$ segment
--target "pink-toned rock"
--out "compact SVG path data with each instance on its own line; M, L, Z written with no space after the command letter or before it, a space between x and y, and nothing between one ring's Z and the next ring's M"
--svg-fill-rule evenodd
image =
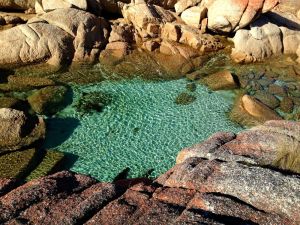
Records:
M217 161L211 161L198 158L191 158L182 163L174 167L168 172L156 181L162 185L173 188L179 188L191 189L206 193L222 193L228 196L232 196L239 199L245 203L252 205L257 209L263 209L263 211L272 214L276 214L287 220L293 220L292 224L299 223L300 219L298 209L294 207L300 205L300 200L297 191L300 187L299 177L288 177L282 176L281 172L276 172L271 170L255 166L248 166L234 162L230 163ZM289 193L288 201L286 193Z
M248 25L262 12L264 13L270 10L278 4L278 0L216 0L211 3L208 7L208 28L216 32L227 33L235 31Z

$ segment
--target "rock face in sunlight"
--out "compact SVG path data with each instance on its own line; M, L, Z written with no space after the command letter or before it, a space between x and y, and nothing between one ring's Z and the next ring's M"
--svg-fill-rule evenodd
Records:
M181 151L178 156L177 163L174 167L154 181L147 179L118 180L114 183L100 183L90 177L65 171L38 179L19 186L16 180L10 179L0 179L0 223L14 223L21 220L25 220L33 224L51 224L62 221L58 224L73 224L83 222L90 225L103 224L186 224L191 223L222 224L226 223L235 224L299 224L300 220L298 211L300 204L299 194L300 184L300 177L296 174L285 174L266 167L268 163L274 161L277 156L284 156L275 152L284 149L286 154L292 154L292 150L299 151L299 136L300 124L286 121L270 121L263 125L237 134L225 132L218 132L205 141L199 144ZM298 148L289 148L297 142ZM293 164L300 165L299 155L298 161ZM282 165L289 160L282 160ZM282 169L286 168L278 166Z
M237 31L233 40L234 40L235 47L232 50L232 57L235 61L240 62L252 62L261 61L265 58L269 57L273 55L278 55L283 53L288 54L296 54L299 52L300 44L300 31L295 30L284 27L279 26L274 23L268 18L264 17L259 19L250 25L250 30L242 29Z
M260 13L265 13L269 11L278 4L278 0L218 0L213 1L209 1L208 10L208 28L216 32L222 32L226 33L238 30L245 27L255 20Z
M92 14L74 9L58 9L42 15L31 20L26 24L15 27L4 31L0 33L0 43L1 47L0 54L0 66L15 65L24 65L39 62L46 59L49 64L57 66L75 61L87 61L92 62L96 59L107 40L106 22L102 18L98 18ZM7 51L8 48L12 51Z

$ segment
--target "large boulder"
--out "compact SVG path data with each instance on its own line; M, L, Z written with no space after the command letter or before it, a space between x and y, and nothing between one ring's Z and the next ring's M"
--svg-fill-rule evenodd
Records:
M269 11L278 4L278 0L242 0L244 1L236 0L214 0L216 1L211 1L208 7L208 25L209 29L219 33L228 33L245 27L251 23L260 13L264 13Z
M57 66L74 61L93 61L97 59L101 48L103 48L108 38L108 33L106 29L107 25L104 19L95 16L87 12L75 9L58 9L29 20L27 24L18 26L0 33L0 45L2 46L0 52L0 66L23 65L46 61L50 64Z
M220 132L213 135L205 141L199 144L184 149L178 154L176 162L181 163L190 158L195 157L206 158L211 160L218 159L226 161L236 161L260 165L266 165L276 167L285 170L300 173L300 159L299 154L300 136L298 131L300 130L300 123L296 122L280 120L276 120L274 121L269 121L264 124L236 134L228 132Z
M274 24L269 22L265 17L256 21L251 25L251 29L249 30L242 29L237 31L233 39L234 43L234 47L232 50L232 56L235 61L240 62L248 62L259 61L267 57L274 55L278 55L282 53L283 49L282 37L282 33L279 27Z
M35 4L35 0L0 0L0 9L18 10L26 10L30 8L34 8Z
M103 18L99 18L90 13L81 10L73 9L57 9L57 10L41 15L40 19L45 21L48 23L60 28L70 34L74 39L73 45L75 51L73 61L95 61L100 54L100 50L104 48L107 42L109 35L108 28L108 24Z
M288 54L297 54L299 50L300 42L300 31L296 29L280 26L272 22L273 20L266 17L262 17L253 23L251 23L250 30L242 29L237 31L233 39L234 43L234 47L232 50L232 58L237 62L251 62L260 61L266 58L274 55L278 55L283 53ZM297 55L300 57L300 54Z
M124 5L123 9L122 10L122 14L125 20L132 23L136 29L138 29L142 36L143 36L142 31L143 31L148 35L152 35L153 33L150 28L159 27L161 23L172 22L176 20L176 17L170 11L166 10L161 7L154 5L149 5L145 3L141 3L139 4L130 4Z
M50 115L57 113L60 109L62 109L65 104L65 97L68 89L63 86L50 86L41 89L37 91L28 97L28 101L30 105L35 112L39 114Z
M194 6L184 11L181 15L182 20L187 24L187 25L192 26L196 28L200 28L201 21L206 17L207 13L207 8L199 6Z
M31 23L24 25L20 25L11 29L6 30L0 33L0 43L1 47L0 52L0 66L19 66L39 62L45 60L50 64L55 65L60 65L63 60L67 60L74 54L73 43L73 37L58 27L45 23ZM6 50L10 48L10 52Z
M12 109L6 108L1 108L0 111L0 153L19 149L25 147L29 146L35 142L39 140L44 138L45 134L45 126L44 122L42 118L29 117L24 114L24 112Z

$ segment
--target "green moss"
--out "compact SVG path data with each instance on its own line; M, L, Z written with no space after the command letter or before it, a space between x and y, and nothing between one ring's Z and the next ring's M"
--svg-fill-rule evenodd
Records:
M92 92L90 93L83 93L78 101L79 102L76 102L74 106L78 112L82 114L86 114L94 112L103 112L101 111L105 108L104 107L110 104L112 100L112 96L106 93L102 92Z
M34 111L39 114L50 115L52 115L56 113L63 108L66 94L67 92L67 88L63 86L50 86L41 89L35 92L35 93L28 97L28 101Z
M31 172L29 176L26 177L26 180L30 180L35 179L48 174L61 162L64 157L64 154L60 152L52 150L48 151L46 151L46 153L39 165Z
M37 154L37 150L35 149L26 149L28 150L10 152L2 155L0 157L0 178L20 178L25 174L26 174L31 167L31 165L35 159L35 158Z
M181 105L188 105L195 101L196 99L196 97L194 95L184 92L182 93L181 93L176 97L175 102L176 104Z

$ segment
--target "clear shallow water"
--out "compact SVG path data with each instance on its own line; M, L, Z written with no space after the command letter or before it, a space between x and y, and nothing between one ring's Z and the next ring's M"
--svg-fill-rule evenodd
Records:
M171 81L157 82L137 80L117 81L105 81L97 84L73 87L73 99L75 103L83 92L103 91L114 96L112 102L100 113L87 114L81 117L72 105L67 107L54 118L49 120L49 130L45 147L56 148L61 151L77 155L78 159L70 169L74 171L90 175L103 181L111 181L124 169L129 168L129 177L137 177L142 176L152 169L151 177L155 177L165 172L174 165L177 154L182 148L198 143L217 131L223 130L237 132L243 129L230 121L225 113L229 111L232 101L231 94L212 92L205 87L197 84L197 90L193 94L197 97L196 101L189 105L176 105L174 101L178 94L185 91L186 79Z

